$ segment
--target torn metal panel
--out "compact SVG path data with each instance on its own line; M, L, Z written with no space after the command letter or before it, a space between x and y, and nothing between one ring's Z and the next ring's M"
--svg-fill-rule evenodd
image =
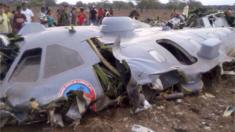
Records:
M235 35L233 29L229 28L209 28L207 29L187 29L180 31L170 31L164 32L154 31L156 32L148 35L148 36L136 34L139 37L125 38L121 39L120 45L113 48L114 56L120 60L126 60L130 67L132 75L138 83L142 85L145 84L150 83L154 84L155 80L159 78L159 75L163 74L163 73L175 70L179 71L184 76L182 76L188 83L181 83L187 87L189 86L193 89L201 89L203 85L200 80L202 79L198 76L202 73L206 73L218 65L227 61L230 61L234 59L232 56L229 56L229 49L234 49L234 43L235 41L233 36ZM204 52L206 44L212 48L207 49L207 53L210 52L212 56L208 58L200 55L200 52ZM187 64L187 59L191 61L191 62ZM194 79L189 79L195 77L194 76L198 77ZM213 39L217 41L209 41ZM162 40L168 40L166 41L160 41Z

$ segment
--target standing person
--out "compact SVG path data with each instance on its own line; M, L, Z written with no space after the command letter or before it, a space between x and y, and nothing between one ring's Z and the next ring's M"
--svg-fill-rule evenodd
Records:
M23 2L22 5L22 9L21 13L25 15L26 19L26 22L24 23L31 23L32 22L34 18L34 14L31 9L27 8L27 6L25 2Z
M82 7L81 8L77 6L76 9L76 13L78 16Z
M103 18L105 15L103 8L99 8L98 13L98 19L97 22L99 26L102 22Z
M172 12L170 17L173 18L178 16L179 15L176 10L175 8Z
M60 8L58 16L58 26L69 26L70 25L69 14L67 10L67 5L62 5L64 6Z
M3 6L1 6L0 9L0 33L9 33L9 20L6 14L5 13Z
M54 18L53 17L50 9L48 9L47 14L47 23L48 27L52 27L56 25L55 22Z
M97 22L96 23L97 18L96 14L97 16L97 12L94 6L90 9L90 23L91 25L95 25Z
M109 10L110 16L113 16L114 14L113 9L111 7Z
M82 8L80 8L80 11L78 16L78 20L77 24L80 25L84 25L86 20L86 16L84 12L84 9Z
M71 25L76 25L77 19L76 9L77 8L73 7L70 13L70 21Z
M9 32L12 32L13 20L14 15L13 14L10 9L10 7L6 5L5 8L5 13L7 16L9 20L8 27L9 25L8 29L9 27Z
M225 13L225 17L228 23L231 27L235 26L234 23L235 25L234 21L235 23L235 18L232 13L232 9L230 8L229 8L225 11L224 15Z
M60 14L61 10L61 8L58 8L56 11L56 20L58 26L59 24L59 20L60 16L61 12Z
M135 9L134 9L130 12L129 16L130 18L138 20L140 15L138 11Z
M111 16L109 11L106 9L104 10L105 14L105 17L110 17Z
M13 19L13 31L14 33L18 33L19 30L20 32L20 30L23 26L26 21L26 16L25 15L21 13L21 7L19 6L17 6Z
M46 8L45 7L41 7L40 18L39 16L40 20L40 23L45 26L47 26L47 21Z

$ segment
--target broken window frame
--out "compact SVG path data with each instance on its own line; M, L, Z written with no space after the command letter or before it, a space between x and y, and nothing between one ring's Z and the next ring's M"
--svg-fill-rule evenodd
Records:
M82 56L79 52L73 49L69 48L66 47L58 44L52 44L54 45L50 45L46 47L45 50L45 56L44 61L43 74L42 78L49 78L53 76L55 76L64 72L68 71L72 69L83 65L84 64L85 64L84 58ZM72 51L78 55L72 56L74 58L78 58L79 60L79 64L75 64L75 66L67 68L66 68L63 70L56 73L52 73L51 75L45 75L47 74L46 69L47 65L46 67L47 63L47 51L49 47L50 46L57 46L61 48L66 49L68 52L68 50ZM61 63L63 63L62 61Z
M24 53L19 57L21 58L17 61L17 65L14 67L13 71L8 79L8 82L19 82L23 83L21 82L26 83L35 82L39 80L40 79L41 69L43 58L43 48L39 47L31 49L29 49L24 51ZM34 57L36 57L40 56L40 60L39 64L38 68L39 67L36 79L28 81L28 79L23 81L21 80L13 80L14 75L15 77L16 72L19 72L19 70L17 69L21 68L21 71L24 64L25 64L26 60L25 58L27 57L27 59L30 59ZM36 54L37 55L32 55L31 58L29 54L29 57L26 56L28 52L32 52L32 54L35 54L35 51L38 50Z
M191 65L196 63L197 62L197 58L193 56L184 49L179 45L173 41L168 39L158 39L160 40L156 40L156 43L162 47L175 57L178 62L184 65ZM184 59L183 61L180 57L176 56L176 53L171 52L174 50L171 50L164 46L164 44L168 44L166 45L170 46L175 49L182 55L183 55ZM184 60L186 59L187 61Z
M103 50L113 53L112 52L110 49L110 47L106 46L107 45L103 43L97 38L91 38L87 40L87 42L98 57L100 59L100 63L93 65L94 72L96 73L97 78L98 78L105 93L105 95L112 99L114 99L121 95L122 92L124 87L123 78L122 80L123 73L120 72L120 69L117 68L117 64L110 62L108 58L105 58L108 56L106 56L102 53L102 49ZM120 63L119 65L124 65ZM114 59L116 58L113 55Z

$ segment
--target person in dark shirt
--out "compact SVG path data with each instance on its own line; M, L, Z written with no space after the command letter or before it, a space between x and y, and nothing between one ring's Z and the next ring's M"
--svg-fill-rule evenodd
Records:
M110 16L113 16L114 14L113 9L111 7L109 10Z
M73 25L77 25L77 18L76 9L77 8L73 7L70 13L70 23Z
M130 18L138 20L140 15L138 11L135 9L131 11L129 15Z
M70 25L69 14L67 10L67 5L62 5L64 6L60 8L57 13L59 14L57 14L58 18L58 26L69 26Z
M232 10L233 9L229 8L225 11L224 15L225 13L225 17L228 23L231 27L235 26L235 18L232 13Z
M92 7L90 11L90 24L92 25L96 25L97 24L96 19L97 21L97 12L95 8L96 7Z
M13 31L14 33L18 33L23 26L26 21L26 16L25 15L21 13L21 8L19 5L16 9L16 11L13 18Z

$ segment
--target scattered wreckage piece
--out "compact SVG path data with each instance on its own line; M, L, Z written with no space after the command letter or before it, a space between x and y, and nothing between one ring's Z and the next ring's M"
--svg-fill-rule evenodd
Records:
M234 56L228 53L235 49L234 44L234 29L226 28L190 29L179 31L170 31L164 32L157 28L152 28L140 23L124 17L112 17L110 18L105 18L101 27L90 26L72 27L70 31L64 27L58 27L46 29L38 33L28 34L24 36L24 43L19 53L8 72L0 89L0 115L4 118L4 122L1 126L14 123L25 124L48 121L53 126L58 126L63 127L66 123L64 121L71 123L75 126L79 124L81 119L85 112L90 111L98 112L111 105L119 103L123 96L128 95L130 104L132 105L135 113L152 107L149 102L154 102L154 97L158 96L164 91L168 91L169 95L164 98L169 99L183 96L192 93L199 92L203 87L203 81L202 76L217 67L221 69L221 65L227 63L233 66L230 62L234 60Z
M200 28L225 27L233 27L235 26L235 22L234 20L233 24L230 24L227 19L224 12L218 11L208 11L207 9L203 9L199 8L190 12L187 16L184 12L183 14L185 15L181 15L180 14L174 17L167 21L162 21L158 19L147 19L143 22L145 22L149 24L153 27L163 27L163 30L177 29L190 28Z
M145 127L141 125L134 124L131 129L132 132L154 132L152 129Z
M184 17L180 15L179 17L175 17L170 20L167 22L167 26L168 26L172 29L181 29L185 27L192 28L207 28L224 27L235 27L230 25L229 25L224 13L225 12L215 12L213 13L209 13L206 15L198 14L194 13L189 16L189 17L185 19Z
M224 112L223 117L228 117L232 115L235 111L235 107L233 106L228 106Z
M196 27L201 28L206 27L204 28L217 27L230 27L230 26L227 21L225 16L224 12L214 12L216 13L212 13L204 16L198 17L200 16L192 16L188 19L187 24L190 27Z

